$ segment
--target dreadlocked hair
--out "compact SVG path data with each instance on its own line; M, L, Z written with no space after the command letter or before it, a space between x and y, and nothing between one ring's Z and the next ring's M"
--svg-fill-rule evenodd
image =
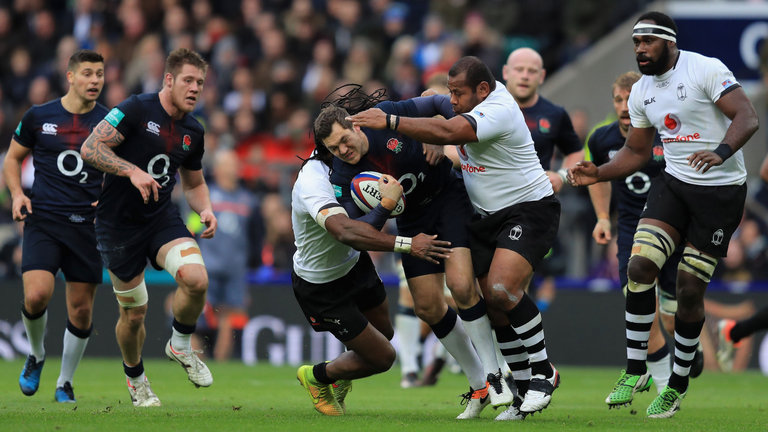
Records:
M368 109L387 99L387 93L386 88L380 88L375 90L370 94L365 93L362 85L351 83L339 86L326 96L321 104L321 111L314 123L313 132L315 144L315 150L309 159L302 159L302 167L310 160L315 159L325 163L328 167L332 165L333 156L321 141L330 135L332 125L337 122L345 128L352 128L351 123L344 118L350 115L353 115Z

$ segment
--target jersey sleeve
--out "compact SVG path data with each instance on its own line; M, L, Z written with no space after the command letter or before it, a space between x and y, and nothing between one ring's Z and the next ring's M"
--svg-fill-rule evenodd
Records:
M117 129L123 136L128 136L133 128L138 125L142 117L143 108L141 103L136 95L134 95L124 101L107 113L104 119L111 125Z
M632 87L628 102L628 108L632 127L639 128L649 128L653 126L646 115L643 106L643 100L642 89L640 85L641 81L637 81Z
M732 90L740 85L731 71L718 59L714 58L706 58L706 61L699 63L705 67L696 71L701 73L700 82L703 90L714 103L723 95L726 90Z
M510 127L509 123L510 119L503 116L506 111L497 106L485 105L481 103L471 111L462 115L470 119L474 120L476 134L479 142L489 141L501 135L504 131Z
M184 160L182 164L183 167L188 170L194 170L194 171L202 169L202 160L204 153L204 134L202 128L195 139L199 141L199 145L193 146L193 150Z
M565 109L562 109L561 124L559 130L559 135L556 142L557 147L563 155L568 155L580 151L583 147L576 133L569 115Z
M312 218L316 218L321 209L325 208L330 204L338 204L335 197L334 188L328 180L327 175L320 170L313 169L297 179L297 185L300 189L299 197L302 204L307 212ZM310 167L310 165L306 165L305 168Z
M36 123L33 108L25 113L14 132L13 139L23 146L31 149L35 143L35 133Z
M386 101L379 103L376 107L389 114L393 114L408 117L432 117L436 115L441 115L446 118L452 118L454 114L449 98L445 95L430 95L432 96L418 97L398 102Z
M602 134L600 130L597 130L588 137L587 144L587 150L586 160L592 161L597 166L604 164L605 162L604 158L601 152L599 144Z

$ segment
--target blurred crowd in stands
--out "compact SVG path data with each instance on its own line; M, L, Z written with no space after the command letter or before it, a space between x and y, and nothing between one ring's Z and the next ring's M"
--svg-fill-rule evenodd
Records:
M499 79L507 55L514 49L526 45L540 52L550 74L588 48L592 43L650 2L641 0L590 0L567 2L552 0L242 0L0 0L0 152L6 147L23 113L31 106L63 95L68 87L65 76L68 57L78 48L93 48L106 58L106 83L100 102L111 108L131 94L159 91L166 53L182 46L199 51L210 63L202 100L195 114L206 127L205 173L210 173L217 149L233 149L239 157L241 182L257 197L261 230L252 234L256 246L249 260L251 268L290 271L293 242L288 204L291 187L302 156L307 157L314 145L309 130L321 101L341 83L361 83L368 89L386 88L390 100L412 97L445 78L448 68L463 55L476 55L489 65ZM594 220L586 191L567 190L563 195L562 236L565 247L563 273L616 280L613 251L593 247L590 235ZM732 253L720 268L721 277L737 279L768 278L764 206L752 206L751 217L735 235ZM0 197L0 277L18 277L20 227L11 220L9 195L5 190ZM582 140L592 125L581 113L571 113L574 125ZM24 185L31 186L33 174L30 163L25 164ZM388 272L390 264L382 263L382 271Z

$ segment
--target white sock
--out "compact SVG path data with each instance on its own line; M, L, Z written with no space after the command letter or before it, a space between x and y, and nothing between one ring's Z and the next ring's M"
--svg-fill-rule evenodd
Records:
M30 347L30 354L34 356L37 362L39 362L45 359L45 355L44 340L48 314L47 310L39 317L33 320L29 319L22 312L22 317Z
M145 373L140 373L142 374L137 377L129 377L126 375L127 380L129 381L131 385L135 387L137 385L147 380Z
M665 388L671 376L671 358L669 353L661 359L656 361L646 361L647 367L652 377L659 393Z
M486 376L490 373L496 373L500 370L496 353L498 351L494 342L494 337L491 329L490 322L487 316L483 316L471 321L463 321L465 329L476 350L482 364Z
M443 338L440 340L447 350L456 360L466 375L472 389L478 390L484 388L486 384L486 375L484 374L481 362L465 331L461 320L457 318L454 328Z
M174 328L172 328L171 344L174 350L179 351L187 352L191 351L191 334L185 334L181 333Z
M420 350L420 328L421 326L419 318L408 314L397 314L395 317L395 327L399 342L398 351L402 375L409 373L416 373L420 370L417 359Z
M62 363L59 377L57 381L57 387L62 387L66 381L72 383L74 374L86 348L89 338L80 338L70 332L69 329L65 329L63 341Z

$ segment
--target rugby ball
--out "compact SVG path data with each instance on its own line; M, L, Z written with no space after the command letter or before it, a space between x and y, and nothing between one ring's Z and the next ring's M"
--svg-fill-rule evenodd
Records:
M380 203L382 196L379 189L378 182L382 175L380 173L372 171L365 171L356 175L350 183L351 195L355 203L363 212L367 214ZM397 216L403 213L405 206L404 197L401 197L390 216Z

